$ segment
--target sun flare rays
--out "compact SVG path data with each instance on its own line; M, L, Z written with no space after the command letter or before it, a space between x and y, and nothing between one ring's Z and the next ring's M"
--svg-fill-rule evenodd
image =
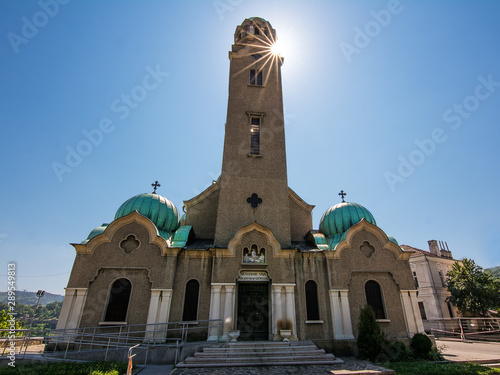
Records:
M253 21L253 25L256 30L259 30L258 35L257 33L245 36L242 40L236 43L245 47L240 53L245 53L241 56L253 56L256 60L253 61L236 73L237 74L243 73L256 64L260 65L258 66L259 71L267 72L264 79L264 86L270 78L270 71L274 66L277 70L283 63L283 58L280 51L280 44L277 39L266 33Z

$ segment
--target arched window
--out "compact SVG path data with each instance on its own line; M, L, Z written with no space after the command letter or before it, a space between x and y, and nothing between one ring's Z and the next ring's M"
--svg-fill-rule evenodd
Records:
M386 318L383 300L381 291L380 286L376 281L370 280L365 285L365 291L367 303L374 309L375 313L377 319L384 319Z
M307 320L320 320L319 313L319 306L318 299L317 286L316 282L310 280L305 283L306 299L306 304Z
M192 279L187 282L185 292L184 307L183 312L183 316L182 321L192 321L197 320L198 305L199 291L199 281Z
M126 320L131 291L131 285L130 280L123 278L117 280L112 284L105 316L105 321L119 322L125 322Z

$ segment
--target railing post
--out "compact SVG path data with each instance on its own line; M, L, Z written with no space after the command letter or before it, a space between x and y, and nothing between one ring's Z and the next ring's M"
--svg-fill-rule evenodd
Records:
M123 326L120 326L118 337L118 339L116 345L117 349L119 347L120 339L121 341L121 336L123 328Z
M107 357L109 349L111 338L110 336L108 339L108 344L106 350L104 362L105 361L107 360Z
M218 329L217 342L218 344L221 337L221 331L223 327L223 321L219 319L218 322Z
M145 357L144 364L145 365L147 364L147 360L149 351L149 344L148 346L147 344Z
M66 359L67 354L69 347L69 345L70 343L68 339L67 346L65 352L64 359Z
M466 340L465 334L464 332L461 319L459 317L458 319L460 330L461 339L464 343Z

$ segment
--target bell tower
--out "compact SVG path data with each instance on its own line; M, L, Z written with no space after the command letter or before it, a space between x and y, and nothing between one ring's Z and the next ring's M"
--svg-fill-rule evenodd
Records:
M224 144L222 168L220 179L220 191L215 236L215 247L225 247L240 228L255 222L270 229L283 248L290 247L291 239L289 198L287 178L281 71L283 58L272 52L272 47L276 40L276 32L268 21L261 18L254 17L245 20L236 30L234 37L235 41L229 54L230 64L228 105Z

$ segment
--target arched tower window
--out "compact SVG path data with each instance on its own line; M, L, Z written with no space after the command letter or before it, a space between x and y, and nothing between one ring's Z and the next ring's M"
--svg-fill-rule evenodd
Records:
M320 320L319 311L318 295L317 290L317 286L316 282L310 280L305 283L306 299L306 304L307 320Z
M199 291L199 281L192 279L187 282L185 292L184 307L183 312L183 316L182 321L192 321L197 320L198 307Z
M112 284L108 301L108 305L106 311L105 317L104 321L121 322L125 322L126 320L127 314L131 291L131 283L128 279L122 278L117 280Z
M365 284L365 291L367 303L374 309L376 318L379 319L386 319L386 317L384 305L380 285L376 281L370 280Z
M250 154L253 155L259 155L260 153L260 118L258 117L252 117L251 120L251 129L250 150Z

